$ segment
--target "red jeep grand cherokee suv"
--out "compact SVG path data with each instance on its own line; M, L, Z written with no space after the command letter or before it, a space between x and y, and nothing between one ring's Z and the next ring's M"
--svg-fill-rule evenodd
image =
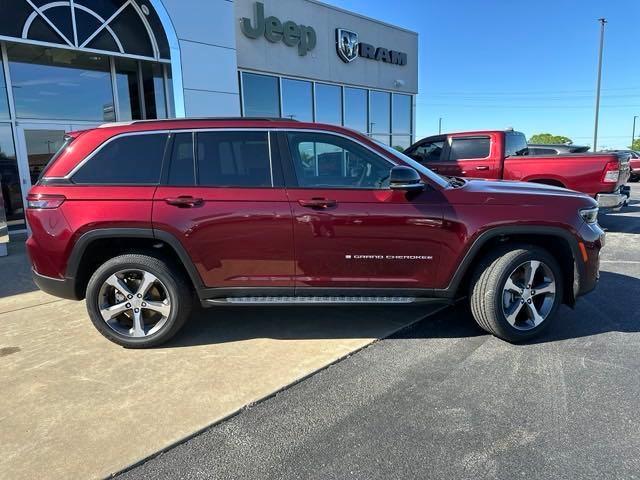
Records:
M170 339L186 322L196 296L202 305L311 304L402 304L469 297L473 315L483 329L509 341L527 340L549 325L561 303L573 306L577 297L595 288L604 233L598 225L596 201L582 194L551 186L440 177L411 159L356 132L335 126L267 119L151 120L112 125L72 134L28 195L28 221L32 232L27 244L36 283L42 290L67 299L86 299L89 315L96 328L110 340L124 346L138 348L156 346Z

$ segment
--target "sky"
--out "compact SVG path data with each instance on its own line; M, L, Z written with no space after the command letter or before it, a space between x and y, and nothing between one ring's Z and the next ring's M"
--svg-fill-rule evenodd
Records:
M512 127L530 136L536 133L546 132L571 138L575 144L593 145L595 94L600 26L597 18L604 17L608 20L605 33L601 103L598 148L626 148L631 142L633 115L640 115L640 0L437 0L326 0L331 4L419 32L419 94L417 98L416 133L419 138L438 132L438 120L442 116L443 132ZM640 118L636 132L640 135Z

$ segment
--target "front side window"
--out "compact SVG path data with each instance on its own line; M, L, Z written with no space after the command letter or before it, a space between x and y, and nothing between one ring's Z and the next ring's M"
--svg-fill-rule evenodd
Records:
M379 189L388 188L389 175L392 164L368 149L356 143L341 137L328 134L316 133L292 133L288 134L289 147L298 181L300 187L311 188L346 188Z
M72 176L73 183L108 185L154 185L159 183L160 175L168 134L136 134L118 137L105 144Z
M272 187L271 165L268 132L239 131L235 132L221 131L219 132L206 132L198 133L196 142L197 160L197 177L198 185L209 187Z
M483 159L488 157L490 152L490 137L461 137L457 138L453 138L451 142L449 161L472 159Z

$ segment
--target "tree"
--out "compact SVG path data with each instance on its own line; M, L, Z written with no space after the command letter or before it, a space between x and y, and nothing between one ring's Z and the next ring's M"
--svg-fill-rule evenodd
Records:
M636 151L640 151L640 138L634 140L633 145L629 147L632 150Z
M573 143L571 139L565 136L553 135L549 133L540 133L536 134L529 138L529 143L536 144L565 144L569 145Z

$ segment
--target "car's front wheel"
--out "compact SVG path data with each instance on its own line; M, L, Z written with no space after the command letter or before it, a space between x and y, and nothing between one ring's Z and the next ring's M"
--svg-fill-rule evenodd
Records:
M511 342L522 341L536 336L550 324L562 302L563 294L563 276L557 261L548 251L535 246L519 246L497 250L477 268L471 283L470 300L472 314L481 328L498 337Z
M192 294L182 275L161 259L146 255L136 254L128 254L113 258L103 264L92 276L88 284L86 298L88 313L94 325L103 336L115 343L128 348L147 348L157 346L167 341L175 335L188 319L192 306Z

